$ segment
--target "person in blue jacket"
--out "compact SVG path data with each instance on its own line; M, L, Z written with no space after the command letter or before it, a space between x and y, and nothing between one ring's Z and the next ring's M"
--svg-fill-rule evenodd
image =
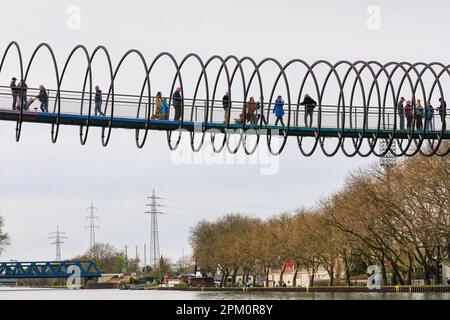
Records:
M434 121L434 109L430 101L427 101L425 111L425 115L426 121L425 119L426 125L426 130L431 131L435 130L434 129L433 123Z
M162 100L162 110L163 118L164 120L168 120L168 108L169 110L167 100L168 99L164 98Z
M285 126L284 121L283 123L284 110L283 108L284 104L284 100L283 100L281 95L279 95L275 102L275 105L273 111L277 119L276 118L275 126L277 126L279 121L282 124L280 125Z

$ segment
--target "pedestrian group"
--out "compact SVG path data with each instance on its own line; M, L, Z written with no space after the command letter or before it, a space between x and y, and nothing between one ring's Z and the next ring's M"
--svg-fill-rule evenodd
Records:
M406 100L402 96L397 105L396 111L399 118L399 130L412 130L414 123L417 130L434 131L434 116L435 110L430 101L427 100L424 107L421 100L417 99L414 106L411 100ZM39 86L39 94L29 99L27 95L28 87L25 80L18 81L14 76L10 84L12 99L12 110L29 110L30 105L38 98L41 112L48 113L48 109L49 97L46 88L42 85ZM256 102L253 96L246 103L245 117L242 112L238 118L234 119L236 124L242 124L246 121L252 125L256 125L260 121L266 125L267 121L263 113L257 110L263 110L263 96ZM166 97L163 97L161 92L157 92L154 103L155 108L152 116L152 120L169 120L169 106ZM317 103L309 94L305 94L303 101L298 104L304 107L304 123L305 127L312 127L314 113ZM285 126L283 119L285 114L284 107L285 102L280 94L275 101L274 106L272 111L275 116L275 126ZM178 86L172 96L173 107L175 111L174 121L179 122L182 118L183 100L180 86ZM95 116L106 116L102 109L103 95L98 84L95 88ZM224 123L229 123L231 108L230 92L226 92L222 99L222 105L224 112ZM446 111L447 105L444 99L440 97L437 110L443 124L445 123Z

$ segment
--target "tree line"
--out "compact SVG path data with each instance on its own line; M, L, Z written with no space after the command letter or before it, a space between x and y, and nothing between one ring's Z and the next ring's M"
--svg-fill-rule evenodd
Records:
M243 271L243 281L247 283L252 275L254 285L257 276L263 277L268 287L270 269L279 269L281 284L287 263L294 262L293 286L297 285L298 270L306 270L309 276L309 285L314 286L314 277L320 266L326 270L330 277L329 285L351 285L351 276L365 274L368 266L375 265L381 267L383 284L411 284L414 279L424 279L425 284L431 284L433 278L438 283L442 282L440 268L441 264L449 261L450 243L450 157L436 157L414 156L389 167L374 165L352 173L346 180L341 189L319 200L314 207L277 215L265 220L240 213L228 214L213 222L204 220L197 223L191 230L190 240L194 254L194 258L201 270L213 274L220 269L222 287L230 276L234 285L238 271Z

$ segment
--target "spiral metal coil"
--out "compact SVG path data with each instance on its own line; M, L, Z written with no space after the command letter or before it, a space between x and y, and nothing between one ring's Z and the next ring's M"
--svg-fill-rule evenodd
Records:
M219 80L224 71L231 102L231 90L234 82L240 77L245 101L249 95L250 86L255 80L261 97L269 96L267 111L263 110L268 122L271 113L270 107L275 99L275 91L279 82L284 83L287 94L287 125L281 129L282 139L279 148L274 150L270 131L265 133L268 149L272 155L278 155L283 151L294 124L298 124L298 108L308 80L314 84L315 92L311 93L318 99L317 118L317 126L312 137L296 136L298 147L303 156L310 156L320 148L325 155L330 157L336 155L340 149L348 158L357 155L364 157L372 155L383 157L390 153L397 157L406 156L413 156L419 153L426 156L445 156L449 154L450 148L442 142L450 136L446 130L445 115L441 120L442 129L431 139L426 137L423 131L416 131L414 123L406 136L400 136L397 127L397 106L402 90L411 90L413 102L417 96L426 101L435 98L445 98L444 89L442 83L445 76L450 76L449 66L438 62L426 63L391 62L384 64L374 61L340 61L335 64L322 60L310 64L300 59L294 59L284 64L273 58L267 58L258 62L249 57L239 58L231 55L224 58L216 55L204 61L196 54L188 54L179 62L168 52L160 53L148 64L144 56L140 51L133 49L126 52L114 68L110 54L104 46L97 46L91 54L84 45L74 46L60 71L54 52L50 45L43 43L37 46L26 65L23 60L21 48L17 42L10 42L6 48L1 61L0 74L6 58L15 49L19 60L21 79L26 80L36 56L41 50L46 50L50 53L57 86L54 110L56 117L51 126L51 139L54 144L57 140L60 126L61 104L61 93L68 66L77 52L81 52L86 60L85 78L82 90L81 107L89 99L88 119L80 128L80 140L82 145L86 143L91 122L92 90L92 66L94 59L102 52L107 60L109 73L108 78L110 82L106 107L110 109L108 126L102 127L102 145L107 146L110 139L114 116L114 105L115 101L114 82L125 61L132 55L138 56L142 64L143 84L139 98L138 113L139 117L144 98L150 101L152 95L150 73L162 57L168 57L176 71L172 83L170 92L174 92L175 86L181 86L181 96L184 97L183 79L183 66L190 60L197 61L200 70L192 102L194 109L201 83L205 85L206 99L205 119L200 134L200 142L196 146L195 129L190 131L190 145L194 152L201 150L208 132L208 122L212 122ZM330 85L330 78L334 78L339 95L336 105L339 109L337 119L337 141L330 152L325 146L328 140L323 133L323 98ZM231 147L229 143L230 134L225 133L218 147L215 145L216 133L209 133L214 152L219 153L226 147L229 152L234 153L242 146L246 154L251 155L257 149L263 129L263 116L253 130L256 134L255 146L249 148L247 138L248 127L245 120L238 132L240 137L237 146ZM354 128L352 124L345 121L345 115L351 113L356 107L354 103L357 90L361 94L363 105L363 123L356 137L344 137L344 130ZM275 65L278 71L269 95L265 94L260 69L268 64ZM151 108L145 108L146 125L144 129L136 129L135 136L137 147L142 148L147 140L151 115ZM380 137L380 132L386 129L384 119L388 104L388 100L392 101L394 122L387 139ZM377 101L377 125L372 135L367 135L370 103L373 98ZM298 64L307 70L304 74L299 74L300 85L295 87L288 81L287 70ZM178 131L178 137L173 137L174 130L167 130L167 141L170 149L175 150L179 147L182 135ZM211 84L207 75L208 68L215 61L221 65L214 80ZM16 140L19 141L23 122L23 111L21 107L16 127ZM422 78L426 72L431 73L434 79L432 85L427 89ZM325 66L328 70L323 80L319 81L317 71ZM377 143L383 138L388 147L381 151L376 150ZM249 63L253 68L249 77L245 76L243 65ZM186 119L184 99L182 99L181 129ZM306 151L304 146L306 139L311 139L311 147ZM369 86L364 84L363 75L371 79ZM368 150L362 151L363 141L367 141ZM352 150L348 150L346 139L351 141ZM350 97L344 93L347 87L351 88ZM234 69L228 66L229 62L234 62ZM230 129L230 118L225 127ZM399 78L399 83L395 83L394 78ZM245 102L242 111L245 117ZM398 147L390 148L395 143Z

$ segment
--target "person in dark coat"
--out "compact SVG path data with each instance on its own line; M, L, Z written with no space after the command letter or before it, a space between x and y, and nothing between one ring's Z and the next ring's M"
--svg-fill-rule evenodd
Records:
M403 97L402 96L399 102L398 101L397 109L397 113L399 117L400 121L400 130L405 130L405 112L403 102L404 104L405 98Z
M416 128L418 130L422 130L423 128L423 123L424 109L420 100L418 98L415 112Z
M304 122L306 127L310 127L312 126L313 116L314 110L317 105L317 102L308 95L310 94L306 94L304 97L304 101L299 104L305 106ZM308 119L309 117L309 121L308 123Z
M48 113L48 95L44 86L42 85L38 88L40 89L39 93L36 97L40 102L41 103L40 108L42 112L44 112Z
M25 81L26 80L21 80L20 84L18 88L19 91L18 91L21 97L21 108L25 110L28 110L27 91L28 87Z
M102 108L102 91L101 91L99 86L97 85L95 88L96 92L95 97L95 116L102 115L100 116L105 116L105 115L102 111L101 106Z
M440 118L441 118L442 126L444 126L446 114L446 110L447 106L446 101L442 98L439 99L440 105L439 109L438 107Z
M181 88L179 87L177 87L175 92L174 92L172 96L173 100L173 104L175 111L174 121L180 121L182 113L182 103Z
M230 115L230 107L231 105L229 92L226 92L222 99L222 103L225 114L225 118L224 123L228 123Z
M19 93L19 89L16 83L17 79L14 77L13 77L10 84L12 99L13 97L12 104L12 108L13 110L17 110L17 98Z
M258 112L257 119L257 123L260 123L260 119L266 126L267 124L267 123L266 119L264 115L264 106L263 97L260 97L260 99L257 103L256 106L257 114Z

